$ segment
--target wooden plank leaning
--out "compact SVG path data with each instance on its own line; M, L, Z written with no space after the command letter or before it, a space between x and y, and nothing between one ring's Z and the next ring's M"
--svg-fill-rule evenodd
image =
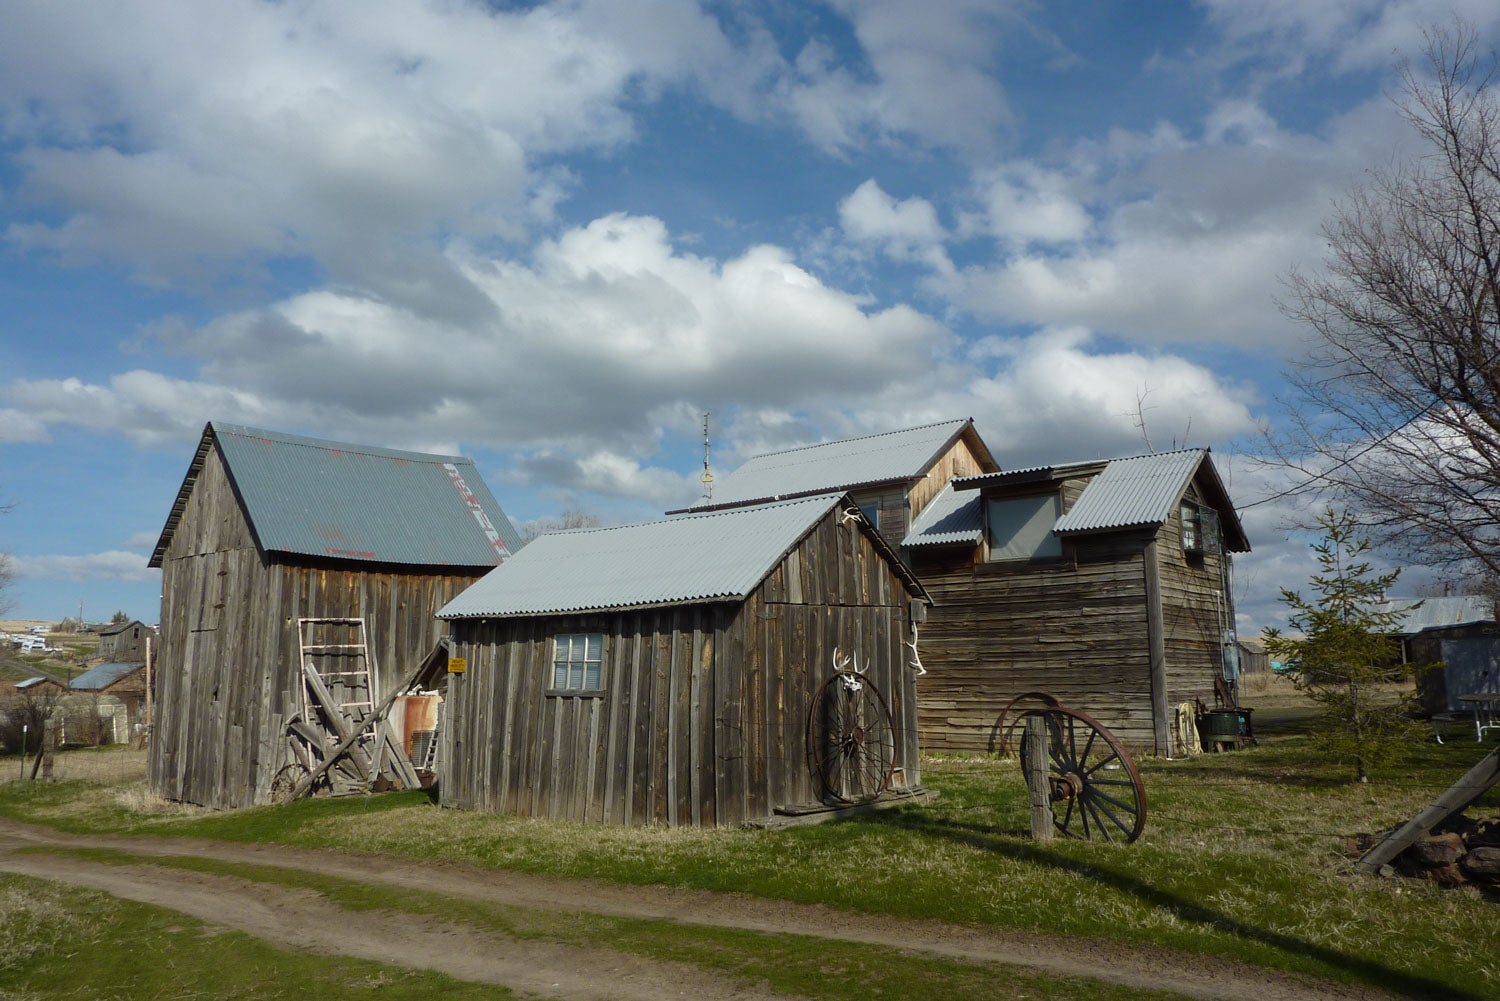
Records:
M1500 746L1482 759L1429 806L1374 846L1354 864L1355 871L1367 874L1375 874L1404 850L1447 818L1462 811L1500 781Z
M428 656L423 658L406 676L401 683L392 688L369 715L364 720L361 725L346 737L341 736L339 742L317 767L299 781L292 791L289 798L294 800L306 795L316 781L366 733L378 720L383 719L395 699L415 686L423 676L434 669L436 664L446 660L446 646L440 642ZM405 760L406 756L397 744L396 748L398 760ZM318 698L328 696L325 687ZM316 671L307 666L315 676Z

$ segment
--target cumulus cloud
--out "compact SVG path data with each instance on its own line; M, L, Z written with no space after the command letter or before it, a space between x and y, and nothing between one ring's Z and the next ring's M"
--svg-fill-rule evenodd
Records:
M11 556L11 564L17 578L25 580L142 582L158 579L160 571L147 567L147 556L140 553L116 550L84 555L51 555Z
M208 416L254 424L305 424L398 445L437 437L500 447L596 444L621 452L650 450L664 408L695 409L690 400L802 407L867 392L925 366L951 338L943 325L905 305L877 310L807 273L784 248L760 244L725 262L680 252L660 220L615 214L569 230L539 246L528 262L474 255L454 256L453 267L486 298L484 322L460 324L350 290L319 289L194 327L163 325L153 334L163 345L197 360L198 378L181 380L138 369L97 384L79 380L18 380L0 388L0 400L38 424L123 429L141 443L189 437ZM601 484L616 474L594 469Z
M989 241L990 253L973 249L956 275L935 274L928 287L981 319L1015 324L1080 325L1148 344L1191 343L1250 344L1291 353L1300 350L1304 333L1281 314L1276 300L1289 270L1316 271L1326 251L1320 223L1368 163L1385 159L1404 133L1392 109L1383 100L1367 103L1330 122L1325 137L1282 129L1258 104L1235 98L1213 105L1194 134L1164 123L1146 132L1115 131L1103 140L1075 143L1047 162L1009 161L976 175L958 233Z
M1457 17L1486 33L1500 23L1500 9L1487 0L1327 0L1317 3L1289 3L1278 0L1200 0L1219 39L1210 58L1221 60L1253 60L1271 62L1278 76L1293 77L1303 72L1312 61L1341 74L1386 67L1390 64L1393 52L1414 52L1423 46L1423 30L1435 25L1450 25Z
M358 269L372 246L434 232L514 235L525 217L532 158L585 149L608 150L633 136L632 119L622 106L634 81L649 73L672 80L718 36L711 20L675 15L652 25L672 25L673 46L591 32L588 18L551 5L500 12L475 4L333 3L311 5L242 2L185 8L162 4L37 5L9 9L0 36L0 133L18 147L24 194L36 205L61 207L62 221L44 218L10 227L11 241L71 260L117 258L146 280L169 281L216 261L309 254L337 272Z

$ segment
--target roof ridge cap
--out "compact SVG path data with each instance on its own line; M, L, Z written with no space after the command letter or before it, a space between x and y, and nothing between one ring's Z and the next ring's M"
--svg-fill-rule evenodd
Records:
M926 424L894 429L888 431L859 435L761 453L752 456L745 461L793 453L838 444L844 444L954 424L961 425L968 422L971 418L964 418L931 422Z

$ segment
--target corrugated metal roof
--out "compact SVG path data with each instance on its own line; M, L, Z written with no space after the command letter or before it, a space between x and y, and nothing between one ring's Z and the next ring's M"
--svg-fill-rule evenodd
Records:
M964 477L958 477L951 481L958 490L970 490L988 486L1001 486L1016 483L1025 483L1062 478L1092 467L1102 468L1108 460L1083 460L1074 462L1024 467Z
M15 683L14 687L18 690L25 690L40 685L49 683L61 686L65 684L62 680L51 676L39 676L31 677Z
M73 678L70 683L70 687L76 690L99 690L107 687L134 671L144 667L143 663L104 662Z
M915 520L902 544L908 547L964 543L976 544L982 539L984 526L982 500L980 494L969 492L957 492L951 481L932 500Z
M1395 634L1411 635L1426 629L1456 625L1495 621L1494 606L1490 599L1474 595L1419 598L1388 598L1371 606L1377 612L1396 612L1400 617L1393 630Z
M472 461L464 457L412 452L316 439L214 422L210 424L151 562L158 566L207 451L209 437L218 443L257 540L264 551L380 563L434 566L493 566L521 548L520 537L480 477Z
M1054 531L1061 534L1109 530L1137 526L1161 525L1170 516L1207 453L1206 449L1191 449L1110 460L1102 471L1090 481L1070 511L1058 520Z
M827 494L795 500L712 512L690 513L642 524L610 528L572 530L544 535L473 585L437 613L443 619L491 616L540 615L715 600L740 600L747 596L814 525L842 500L842 494Z
M921 477L938 455L970 422L966 420L955 420L887 433L803 447L752 457L731 473L714 482L712 499L694 506L700 508L806 494L812 492L840 491L863 485Z

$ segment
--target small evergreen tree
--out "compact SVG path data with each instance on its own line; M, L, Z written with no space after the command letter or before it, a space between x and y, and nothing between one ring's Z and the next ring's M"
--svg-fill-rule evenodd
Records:
M111 619L111 625L117 625L130 622L129 616L122 610L117 610L113 615Z
M1301 594L1284 588L1280 599L1293 610L1288 623L1302 638L1284 636L1274 628L1264 631L1267 653L1291 666L1293 680L1322 710L1322 725L1314 736L1314 745L1332 759L1353 762L1360 782L1367 782L1370 769L1397 761L1424 732L1414 718L1415 692L1410 682L1422 671L1437 665L1402 664L1399 644L1393 636L1402 614L1379 607L1381 598L1399 576L1399 570L1377 574L1368 559L1370 540L1358 535L1353 516L1328 509L1318 520L1325 536L1312 546L1322 570L1309 579L1316 598L1304 599ZM1405 691L1393 691L1392 682L1406 682Z

